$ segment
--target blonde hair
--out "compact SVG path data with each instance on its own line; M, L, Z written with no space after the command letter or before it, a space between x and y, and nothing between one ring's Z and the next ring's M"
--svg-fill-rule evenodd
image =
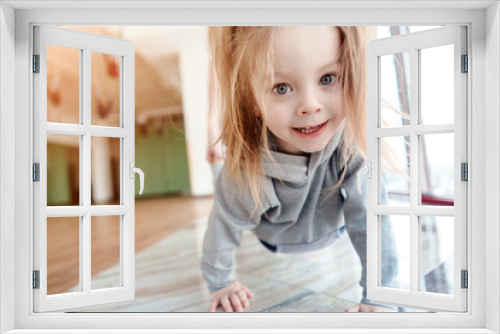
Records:
M227 26L225 27L210 27L209 32L210 62L219 83L220 101L222 120L221 139L227 148L225 165L229 175L235 179L239 187L251 195L255 203L254 214L257 208L262 208L262 195L263 177L262 153L266 154L272 159L269 149L265 112L265 90L268 86L264 83L273 83L273 50L272 43L277 27L251 26ZM372 39L376 38L376 28L357 26L331 27L339 30L341 42L339 59L341 67L339 78L343 91L345 108L344 112L345 122L342 151L344 168L336 187L342 183L350 159L358 153L366 159L366 45Z

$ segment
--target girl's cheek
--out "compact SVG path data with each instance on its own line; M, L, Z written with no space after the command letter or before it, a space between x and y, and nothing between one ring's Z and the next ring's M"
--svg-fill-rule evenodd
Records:
M283 95L275 94L274 94L273 98L273 102L276 103L284 103L290 100L291 98L290 94Z
M270 104L270 108L273 108L270 110L277 110L282 111L287 109L292 108L293 104L293 100L290 98L276 98L278 99L274 99Z
M345 104L343 91L342 89L338 89L335 93L335 100L338 108L342 108L343 109L345 108Z
M283 103L274 101L270 102L269 102L266 107L267 109L267 116L268 120L269 118L277 115L277 114L281 114L282 110L286 109L286 107L284 107Z

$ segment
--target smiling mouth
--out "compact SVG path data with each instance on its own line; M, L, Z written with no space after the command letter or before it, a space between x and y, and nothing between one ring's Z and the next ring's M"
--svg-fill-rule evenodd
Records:
M301 133L306 134L314 133L315 132L321 129L328 121L316 126L298 127L293 127L294 130Z

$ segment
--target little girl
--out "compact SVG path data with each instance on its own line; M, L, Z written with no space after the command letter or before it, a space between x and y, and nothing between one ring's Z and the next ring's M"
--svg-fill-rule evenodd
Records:
M357 192L356 173L365 164L366 148L366 45L370 38L368 27L312 27L211 27L210 40L211 56L218 80L223 121L221 138L227 149L225 163L216 182L215 198L203 244L203 255L200 266L212 296L211 313L220 304L226 312L239 311L248 306L253 293L240 282L231 279L233 252L239 247L243 231L251 230L269 251L281 253L307 252L324 248L340 237L346 229L361 261L363 296L360 304L347 311L391 311L391 309L370 303L366 298L366 198ZM384 242L382 246L382 285L388 286L397 273L397 261L393 251L393 239L389 224L382 224Z

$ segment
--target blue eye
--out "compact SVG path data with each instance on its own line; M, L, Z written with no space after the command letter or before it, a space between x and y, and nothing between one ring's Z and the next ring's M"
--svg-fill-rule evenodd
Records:
M290 89L288 85L284 84L279 84L275 86L274 90L277 94L282 95L286 94Z
M329 85L333 82L336 77L336 76L329 74L327 75L323 75L325 76L321 77L320 82L322 85Z

